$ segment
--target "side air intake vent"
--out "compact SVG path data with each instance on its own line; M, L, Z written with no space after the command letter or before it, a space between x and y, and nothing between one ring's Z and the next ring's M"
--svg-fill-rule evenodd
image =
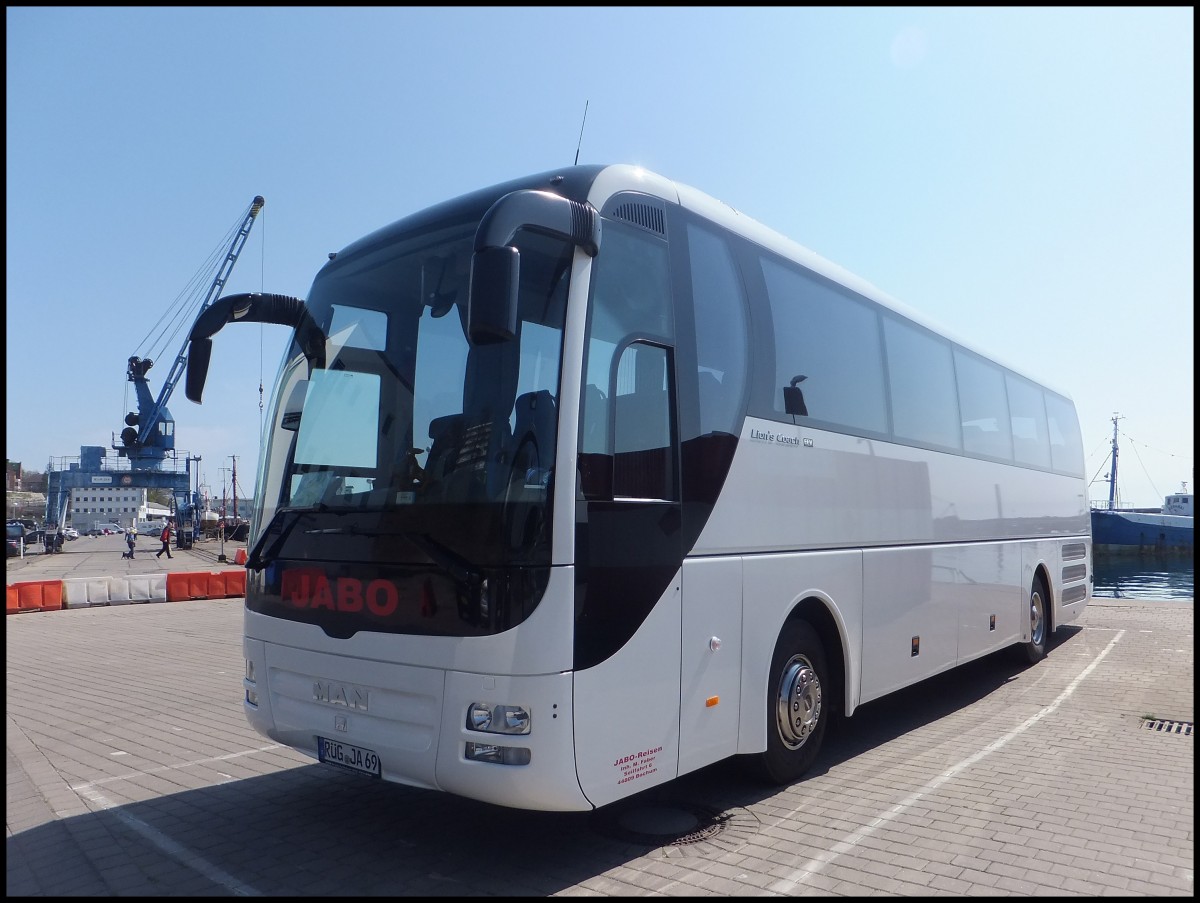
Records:
M666 223L665 210L661 202L656 199L633 193L623 193L610 199L605 206L604 215L632 224L662 237L666 237Z

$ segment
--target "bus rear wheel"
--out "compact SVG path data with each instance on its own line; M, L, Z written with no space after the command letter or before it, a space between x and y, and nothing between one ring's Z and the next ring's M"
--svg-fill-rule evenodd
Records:
M825 700L825 693L832 687L823 647L815 630L807 622L796 620L785 625L777 642L772 661L766 702L768 734L766 751L758 755L755 764L759 776L773 784L789 784L800 778L812 765L819 753L832 711L832 700Z
M1046 656L1049 629L1048 594L1042 577L1038 576L1034 579L1029 598L1030 641L1022 645L1026 656L1030 664L1035 664Z

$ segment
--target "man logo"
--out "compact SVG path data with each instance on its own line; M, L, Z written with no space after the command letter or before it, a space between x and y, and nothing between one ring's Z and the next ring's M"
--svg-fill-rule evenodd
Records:
M313 698L317 701L333 705L338 705L364 712L368 710L368 691L351 685L344 685L339 683L320 681L314 681L313 688Z

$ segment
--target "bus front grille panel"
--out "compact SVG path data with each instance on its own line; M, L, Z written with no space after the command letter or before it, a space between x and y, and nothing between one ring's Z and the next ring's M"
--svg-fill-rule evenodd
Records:
M326 678L273 667L269 676L272 711L277 728L287 731L309 731L382 751L387 748L413 753L434 749L440 718L440 693L385 688L361 681Z

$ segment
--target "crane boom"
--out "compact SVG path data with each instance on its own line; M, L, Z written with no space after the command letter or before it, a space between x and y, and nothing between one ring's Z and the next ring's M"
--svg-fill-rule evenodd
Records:
M113 445L122 456L129 456L133 469L156 469L174 446L173 423L166 406L186 367L188 343L186 337L156 399L150 394L146 373L154 362L131 356L128 363L127 378L134 383L139 410L126 416L126 427L121 433L121 445ZM197 314L198 318L210 307L224 286L248 238L252 225L265 203L263 196L255 196L212 280Z
M248 238L252 225L265 202L263 196L256 196L253 201L221 265L210 286L203 302L197 313L197 317L207 309L219 294L230 274ZM146 421L141 423L138 439L139 444L144 444L147 440L186 366L188 342L185 338L152 410Z

